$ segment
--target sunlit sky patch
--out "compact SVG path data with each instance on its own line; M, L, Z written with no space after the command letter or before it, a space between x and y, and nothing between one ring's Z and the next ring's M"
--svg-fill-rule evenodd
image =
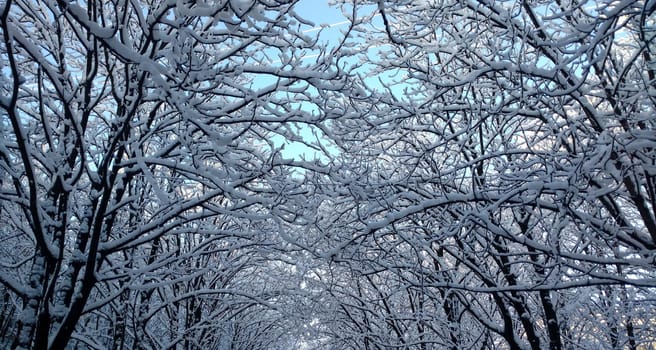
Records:
M344 36L343 32L348 26L350 22L339 7L330 4L329 0L301 0L294 9L303 19L313 24L302 31L309 36L319 36L318 45L326 44L329 48L332 43L337 43ZM278 135L273 135L272 140L277 147L282 147L281 153L284 158L300 160L326 160L322 152L309 147L302 142L290 140ZM319 142L322 135L320 131L301 124L291 126L299 136L309 143ZM310 64L316 60L320 55L319 51L308 50L302 55L302 59ZM318 113L317 108L311 104L298 102L300 107L311 113ZM272 59L269 64L275 65L282 64L280 60ZM254 82L258 84L267 84L264 80Z
M328 49L338 44L344 37L351 23L352 7L335 5L334 1L324 0L302 0L296 5L295 10L301 17L311 23L303 32L310 36L319 36L318 46L326 45ZM272 137L272 140L277 147L283 147L281 153L284 158L325 161L327 156L323 152L309 147L302 142L290 140L278 135ZM332 147L328 141L322 141L323 134L320 130L299 124L294 126L298 135L309 143L324 142L323 146L330 151L336 151L336 148ZM372 24L382 26L382 22L374 13L376 7L368 6L363 6L358 9L357 18L366 17L372 17ZM366 74L367 64L362 64L355 58L342 60L342 65L358 67L356 74ZM319 58L322 53L318 51L306 50L302 56L302 61L306 61L310 64ZM306 111L319 113L315 106L306 103L303 107ZM365 77L368 84L379 85L378 77ZM361 38L350 39L361 41L364 46L368 43ZM281 64L280 60L271 60L272 65ZM366 48L375 50L377 48Z

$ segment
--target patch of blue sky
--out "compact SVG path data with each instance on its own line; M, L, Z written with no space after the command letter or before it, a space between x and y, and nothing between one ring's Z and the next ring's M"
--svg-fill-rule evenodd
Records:
M302 41L297 47L293 42L287 47L264 47L248 60L251 64L265 66L262 71L249 74L250 88L256 91L279 84L281 79L277 72L289 70L302 71L304 67L310 68L325 58L330 61L332 52L339 44L347 43L340 48L350 48L353 54L340 56L339 67L352 74L357 75L368 90L390 93L400 101L419 97L412 89L412 80L402 69L390 70L378 70L375 62L381 60L393 47L379 42L385 42L386 34L382 19L375 6L358 6L355 12L352 4L337 5L327 0L301 0L294 10L304 21L295 25L293 29L309 38L315 44L307 48ZM303 115L309 120L291 122L269 135L271 141L284 158L297 160L324 161L339 153L338 149L318 126L312 123L320 118L320 107L313 101L298 95L301 99L287 104L285 108L290 111L296 111L298 115ZM296 87L306 89L306 95L319 95L315 88L304 82L299 82ZM366 32L356 31L347 32L353 22L365 28ZM296 98L292 94L284 93L283 99ZM372 40L372 36L376 36L382 40ZM329 120L324 126L329 127Z
M295 12L306 22L299 24L298 31L309 38L315 44L310 47L297 47L290 45L285 52L278 48L264 48L254 59L261 64L276 68L281 71L308 68L324 59L324 55L330 55L332 49L344 40L345 32L351 23L348 17L339 7L332 5L326 0L301 0L295 8ZM283 158L298 160L321 161L326 161L331 155L325 152L336 154L338 151L320 128L312 123L320 117L320 107L309 99L304 98L287 104L286 108L291 111L297 111L298 115L303 115L309 120L289 123L282 128L280 133L272 133L270 141L278 148ZM255 89L278 84L281 79L273 71L272 74L256 74L251 77L251 87ZM304 82L296 83L298 89L306 89L305 94L318 96L319 92L315 88ZM287 98L295 97L287 93ZM304 96L299 93L298 97Z

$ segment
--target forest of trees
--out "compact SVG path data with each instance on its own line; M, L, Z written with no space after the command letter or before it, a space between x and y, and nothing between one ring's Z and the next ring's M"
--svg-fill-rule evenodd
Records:
M655 349L656 341L656 0L334 0L349 22L329 41L319 39L324 30L302 16L297 0L0 0L0 348L17 349L528 349ZM303 145L295 156L284 149L293 145Z

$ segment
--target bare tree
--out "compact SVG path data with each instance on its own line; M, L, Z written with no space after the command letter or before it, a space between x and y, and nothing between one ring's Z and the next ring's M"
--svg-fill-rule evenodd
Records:
M316 249L367 284L367 296L356 287L344 293L344 321L360 329L366 313L381 314L377 336L395 338L393 346L432 347L431 336L440 340L439 347L456 348L633 348L655 340L648 330L655 322L644 310L654 310L654 254L656 247L656 211L654 134L653 7L649 2L549 1L377 1L354 12L354 29L368 44L359 55L371 70L357 68L365 93L351 97L345 109L360 117L335 120L334 135L339 135L343 165L323 180L335 191L333 203L340 203L322 227L326 241Z
M286 203L299 186L273 140L300 139L292 125L316 126L326 116L306 108L318 99L310 92L316 84L324 91L339 89L338 71L312 38L302 31L311 27L292 10L296 1L88 1L82 2L9 0L0 4L0 75L0 216L3 257L0 275L2 295L1 341L12 348L59 349L72 345L93 348L200 348L239 338L243 349L261 346L243 338L261 333L257 341L275 341L274 332L280 332L283 317L258 317L272 312L271 291L238 278L264 272L266 252L281 241L278 232L286 221L300 220L289 216L293 206ZM312 50L321 54L317 60L302 60Z

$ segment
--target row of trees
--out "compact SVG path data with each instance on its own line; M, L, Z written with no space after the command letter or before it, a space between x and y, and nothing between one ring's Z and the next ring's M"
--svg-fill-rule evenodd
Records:
M312 38L302 34L303 22L293 11L294 2L96 1L77 2L8 0L0 4L2 36L0 47L1 74L0 125L0 214L2 306L1 347L62 349L68 346L84 348L276 348L288 348L300 314L288 305L290 292L275 282L287 268L281 231L294 207L288 202L299 185L291 180L290 168L282 163L272 136L295 138L289 126L292 122L317 123L321 118L287 102L315 100L308 90L315 84L333 81L336 88L340 85L331 62L315 61L299 66L302 50L315 47Z
M0 345L13 348L162 348L271 349L308 348L361 349L511 349L648 348L656 345L656 172L654 32L656 3L639 1L337 1L350 22L336 41L326 45L294 9L298 1L50 1L8 0L0 4L0 234L2 257L0 268ZM283 144L303 144L320 155L316 160L283 157Z
M359 29L377 49L362 52L360 58L369 62L379 82L364 77L362 83L371 87L367 100L352 99L349 112L358 117L339 119L333 124L343 150L341 169L332 175L338 197L330 207L332 212L319 228L327 238L326 247L340 247L330 271L344 275L330 292L338 306L331 335L341 349L352 343L366 349L395 348L632 349L654 347L656 215L656 169L654 43L654 4L643 2L552 1L474 1L378 1L376 14L382 23L378 28L362 23Z

